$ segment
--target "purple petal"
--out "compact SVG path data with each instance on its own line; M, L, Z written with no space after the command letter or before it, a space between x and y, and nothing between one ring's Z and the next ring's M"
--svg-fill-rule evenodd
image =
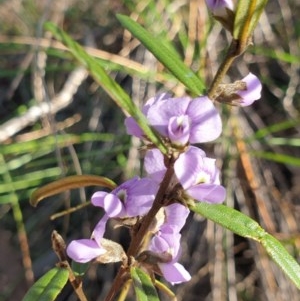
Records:
M173 284L175 284L188 281L192 278L191 277L187 270L180 264L176 262L177 263L173 263L159 264L160 269L165 279Z
M184 145L189 141L190 133L190 118L186 115L182 115L178 117L176 116L171 117L169 121L168 128L168 136L172 142L178 145Z
M187 115L191 118L192 122L189 143L202 143L212 141L219 137L221 133L222 129L222 124L220 116L218 112L209 98L205 96L199 97L191 101L191 102L187 111Z
M97 257L105 253L107 251L99 246L94 240L90 239L81 239L79 240L75 240L71 242L68 246L66 251L68 256L75 261L80 263L84 263L88 262Z
M185 223L190 211L189 210L189 209L184 206L176 203L165 207L166 218L166 222L164 223L170 226L174 226L177 232L178 231L179 232L181 230Z
M146 214L150 209L153 203L156 194L158 189L158 183L153 180L149 178L142 178L135 184L128 188L127 193L128 193L126 202L125 206L126 208L127 216L131 217L136 216L141 216Z
M102 207L105 211L107 215L111 217L115 217L119 215L123 212L123 204L120 200L116 195L112 193L108 193L100 191L95 193L94 193L91 199L93 205L96 206Z
M262 87L261 83L257 77L253 74L249 73L246 77L241 80L246 83L248 89L244 90L240 90L237 94L242 98L240 105L244 107L244 106L248 106L252 104L255 100L257 100L261 98L261 93Z
M149 122L149 124L153 126L160 134L166 137L168 136L168 129L169 119L172 117L178 117L186 114L186 111L191 100L189 97L184 97L182 98L174 98L164 99L153 104L149 109L147 114L147 118Z
M180 243L181 235L179 232L169 231L164 231L166 232L159 231L158 233L154 235L150 242L149 249L150 250L156 253L168 253L172 256L172 260L176 259L177 258L179 253L180 253Z
M104 215L101 219L97 224L94 229L92 236L98 244L99 246L101 245L101 241L104 235L105 230L106 228L106 224L109 218L109 216L108 215Z
M186 191L189 196L198 201L200 201L215 204L221 203L225 200L226 194L226 190L223 186L219 185L211 184L207 184L203 183L189 188Z
M143 134L144 134L142 130L133 117L128 117L125 119L125 123L127 134L135 136L139 138L142 138Z
M128 134L131 135L135 136L139 138L142 138L144 134L142 130L133 117L128 117L125 119L125 123L126 129ZM169 98L172 96L171 95L167 93L163 93L161 94L156 96L149 99L143 107L142 111L145 117L149 109L152 105L158 101L160 101L163 99Z
M182 153L176 161L174 165L174 167L175 173L177 177L184 189L186 189L191 186L196 184L197 182L198 175L200 170L203 165L203 158L205 157L205 153L200 149L196 147L190 146L188 150L184 153Z
M160 183L163 178L166 171L166 166L165 168L163 154L157 149L152 149L148 151L147 151L146 155L144 159L144 166L147 173L150 177L158 183Z

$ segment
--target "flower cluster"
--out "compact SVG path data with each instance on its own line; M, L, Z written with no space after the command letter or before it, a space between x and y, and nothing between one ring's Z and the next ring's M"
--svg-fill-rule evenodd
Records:
M70 243L67 249L68 256L77 262L84 263L91 261L106 252L101 243L105 230L109 218L128 218L142 216L146 214L150 210L156 193L158 188L158 184L149 178L141 178L136 177L125 182L111 192L109 193L101 191L95 193L92 197L92 204L97 207L103 207L105 214L95 227L91 239L87 239L75 240Z
M218 138L222 130L222 125L220 115L210 99L204 96L193 99L189 97L174 98L165 93L148 100L142 110L146 117L150 126L157 131L176 153L173 159L172 166L174 173L171 187L164 197L166 198L160 211L163 211L163 218L159 219L155 227L150 227L151 237L147 245L143 245L136 259L142 265L151 266L155 272L162 274L166 280L172 283L178 283L190 280L190 275L178 261L181 253L180 242L181 236L180 232L186 220L190 210L186 206L196 201L214 204L221 203L225 200L226 192L225 188L220 185L220 173L216 165L215 159L207 157L205 152L191 144L208 142ZM166 163L167 156L163 155L159 150L151 146L144 157L144 168L148 176L143 178L136 177L125 182L110 192L98 191L92 197L92 205L103 208L105 213L95 228L90 239L80 239L71 242L67 249L68 256L77 262L84 263L102 256L108 251L103 242L107 222L111 219L126 220L131 219L133 224L142 221L142 217L148 213L152 206L160 186L169 167ZM228 94L225 89L219 92L218 98L227 101L233 94L236 102L243 106L248 105L260 97L261 85L257 78L250 74L234 86L233 92ZM125 121L128 134L148 140L141 128L132 117L128 117Z
M181 254L180 242L181 236L180 231L184 225L190 211L185 206L175 203L164 208L164 223L159 227L149 243L148 249L152 256L156 258L154 261L158 266L165 279L173 284L189 281L191 276L181 264L177 262Z

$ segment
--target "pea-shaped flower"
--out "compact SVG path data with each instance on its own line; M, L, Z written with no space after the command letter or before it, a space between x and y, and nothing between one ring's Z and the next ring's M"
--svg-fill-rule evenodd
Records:
M220 185L220 179L219 181L220 172L215 163L215 159L209 158L206 156L205 152L198 148L193 146L189 146L188 150L180 155L174 164L174 169L176 177L187 195L197 201L201 201L209 203L221 203L225 200L226 192L225 188ZM144 163L145 165L145 169L149 175L151 177L158 182L162 180L163 173L167 170L163 163L163 156L158 149L152 149L147 152Z
M221 119L218 112L209 98L204 96L193 99L189 97L175 98L171 98L167 93L156 97L147 102L143 110L144 113L150 125L164 137L168 138L174 145L185 145L188 143L202 143L214 140L219 137L222 129ZM140 138L144 135L136 122L130 117L126 119L125 124L127 128L127 132Z

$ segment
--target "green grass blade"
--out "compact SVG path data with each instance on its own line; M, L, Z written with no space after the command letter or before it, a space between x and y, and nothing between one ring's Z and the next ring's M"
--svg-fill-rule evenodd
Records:
M137 23L128 17L123 15L116 15L121 24L135 36L165 67L181 82L193 93L196 95L202 95L205 90L205 86L204 82L185 65L179 57L171 48L166 46L165 43L150 34L150 33Z
M131 115L131 114L134 109L134 104L131 99L125 91L110 77L96 60L91 56L76 42L68 35L64 31L57 27L52 23L45 23L45 29L50 31L55 37L67 46L72 55L84 66L87 68L93 77L118 105Z
M259 129L255 134L248 138L247 137L247 141L249 141L263 138L268 135L272 133L277 133L277 132L289 129L299 125L300 123L300 118L296 119L292 119L286 120L282 122L270 125L270 126Z
M257 241L263 245L270 256L281 268L284 272L294 283L300 290L300 267L296 260L292 257L277 239L265 232L256 221L234 209L223 205L213 205L201 202L190 208L190 209L196 213L201 215L209 219L239 235L245 237L250 238Z
M249 51L257 55L260 55L284 62L285 62L293 64L300 63L300 57L295 55L293 55L287 52L280 51L277 49L272 49L265 47L260 46L256 46L249 50Z
M300 147L300 138L292 138L278 137L274 138L276 137L272 138L268 138L266 142L269 145L276 145L287 146Z
M147 123L146 117L142 113L139 109L133 102L127 93L122 89L120 85L113 80L106 72L96 59L91 56L76 42L68 35L62 30L57 27L52 23L49 22L45 24L45 28L50 31L54 35L56 39L60 40L69 50L72 54L82 65L86 67L93 78L122 109L134 118L147 136L163 153L167 153L167 149L162 141L159 135L151 129Z
M300 158L288 155L278 153L268 152L251 152L251 155L262 158L280 163L286 164L294 166L300 166Z
M51 301L55 300L58 295L61 291L67 282L69 274L68 270L56 267L49 271L34 284L26 294L22 300L23 301L34 301L36 300Z
M151 280L150 276L140 269L136 267L132 267L130 271L133 282L134 287L137 298L140 301L159 301L159 296L158 298L157 292Z

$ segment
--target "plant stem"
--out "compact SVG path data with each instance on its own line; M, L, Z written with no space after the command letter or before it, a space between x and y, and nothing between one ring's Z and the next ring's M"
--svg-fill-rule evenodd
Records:
M236 57L238 57L244 51L246 47L239 47L241 46L239 42L239 40L235 40L233 39L230 45L226 55L216 74L210 87L208 91L208 97L212 100L216 99L217 94L216 96L217 89L223 78L226 74L231 66Z
M164 205L164 199L166 192L168 189L174 174L173 163L168 168L162 181L152 206L147 215L143 218L139 228L137 232L133 236L129 247L127 252L127 256L129 260L128 266L121 266L116 277L115 278L109 292L106 297L104 301L111 301L114 297L116 293L120 290L125 280L128 280L124 276L128 273L128 269L131 263L131 258L136 256L143 242L143 240L153 220L158 212Z

